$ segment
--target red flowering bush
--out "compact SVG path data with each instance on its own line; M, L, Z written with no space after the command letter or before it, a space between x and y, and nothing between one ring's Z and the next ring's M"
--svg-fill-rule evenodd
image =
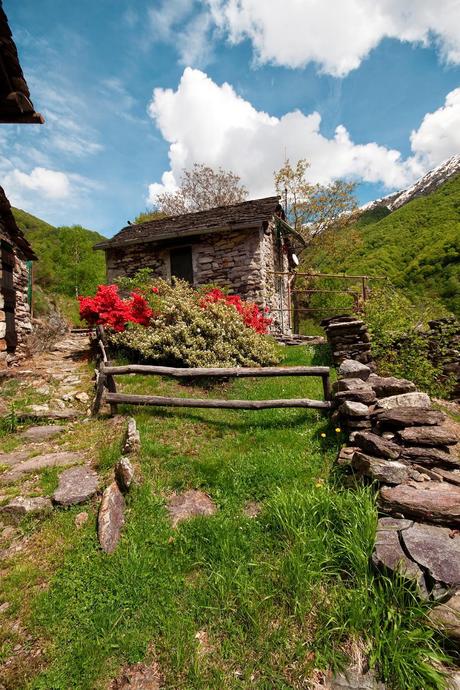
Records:
M145 326L149 325L153 313L144 297L136 292L131 292L131 299L122 299L119 295L119 288L115 285L99 285L95 297L78 297L80 305L80 318L90 325L103 324L118 332L124 331L128 322L137 323Z
M200 301L200 307L205 308L209 304L221 301L228 305L233 306L242 317L245 325L249 327L258 333L267 335L269 327L272 323L272 319L268 318L264 314L255 303L243 301L239 295L226 295L220 288L215 288L203 296ZM266 308L265 313L269 310Z

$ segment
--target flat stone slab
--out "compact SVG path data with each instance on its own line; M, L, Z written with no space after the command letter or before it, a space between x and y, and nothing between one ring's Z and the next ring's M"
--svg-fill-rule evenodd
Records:
M148 665L141 663L138 663L125 667L118 678L113 681L110 686L110 690L159 690L163 685L163 678L156 663Z
M402 449L402 458L410 462L431 467L433 466L460 467L460 459L454 455L433 447L407 447Z
M123 452L127 454L137 453L140 448L140 436L134 417L129 417L126 432L125 442L124 443Z
M356 360L350 359L346 359L342 361L339 367L338 372L339 377L344 378L359 378L365 381L368 379L371 373L371 369L367 366Z
M29 411L16 412L18 419L43 419L66 420L72 420L85 415L82 411L69 408L63 409L51 410L43 408ZM41 406L37 406L38 409Z
M426 393L418 392L411 392L409 393L381 398L378 401L379 408L380 407L387 410L402 407L408 407L423 408L427 409L431 408L431 402L430 398Z
M415 391L416 387L414 383L410 381L393 377L382 377L372 374L368 381L375 392L378 398L384 398L391 396L409 393Z
M382 509L386 512L401 514L406 517L412 517L433 523L451 526L460 526L460 487L444 482L428 481L417 485L403 484L393 487L383 487L380 491L380 500Z
M431 525L415 523L401 533L404 544L411 558L427 571L433 579L451 587L460 585L460 535L450 529Z
M416 427L411 427L398 431L397 435L400 440L407 445L424 446L444 446L455 445L459 439L453 432L438 426L420 426Z
M353 469L359 474L381 483L395 485L404 483L412 480L419 480L420 474L414 469L402 462L369 456L357 450L353 455L352 464Z
M376 395L374 391L370 388L358 388L360 389L355 389L337 392L336 392L334 396L336 401L339 403L346 400L352 401L359 402L366 405L370 405L376 401Z
M376 419L383 428L400 429L412 426L424 426L439 425L446 419L446 415L439 411L422 408L408 407L399 407L392 409L376 412Z
M55 437L62 433L66 430L65 427L52 425L48 425L44 426L33 426L27 429L20 434L20 437L24 440L32 442L39 442L47 440Z
M98 485L98 476L96 472L87 466L81 466L64 471L59 477L59 485L53 495L53 501L60 506L69 506L82 503L91 498L96 492Z
M371 671L364 674L353 670L349 670L344 673L336 675L331 681L330 690L385 690L385 685L377 680L375 674Z
M198 490L188 490L182 493L174 495L169 498L167 508L172 521L172 526L176 527L179 522L198 516L211 516L216 512L217 508L215 504L207 494Z
M442 630L447 636L460 641L460 591L456 591L449 600L435 607L429 612L428 617L432 624L437 628Z
M378 435L370 432L358 432L354 439L354 444L360 447L363 451L372 455L395 460L400 457L402 448L397 444Z
M402 547L400 534L405 532L413 525L413 521L391 518L381 518L378 522L375 545L372 557L372 562L377 568L397 572L405 578L416 583L420 593L425 599L428 595L423 570L412 560L407 556Z
M362 403L356 401L352 401L346 400L340 405L339 412L343 415L349 417L355 417L360 418L369 416L369 407Z
M124 524L124 517L125 503L124 498L116 482L114 482L104 491L98 514L98 538L102 549L105 553L110 554L115 550L121 536L121 531Z
M368 383L359 378L343 378L345 379L340 379L333 384L332 388L333 392L352 391L359 390L374 391Z
M21 517L27 515L44 515L50 513L52 510L52 504L50 499L43 497L24 498L20 496L15 498L6 505L0 508L0 512L17 517Z
M13 468L0 476L0 483L10 483L17 480L23 475L32 472L38 471L50 467L75 465L84 461L84 456L76 452L58 452L45 454L35 456L13 466Z
M13 466L25 460L30 457L31 450L26 450L14 451L10 453L4 454L0 454L0 466Z

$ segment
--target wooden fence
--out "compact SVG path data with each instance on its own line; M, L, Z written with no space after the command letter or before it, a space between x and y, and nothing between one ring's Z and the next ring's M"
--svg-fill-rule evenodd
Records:
M330 368L322 366L313 367L299 366L290 367L232 368L178 368L162 366L136 365L132 364L119 366L113 366L108 362L103 330L96 331L101 357L97 374L96 394L93 406L93 415L97 414L102 404L109 403L112 414L116 414L118 405L123 404L174 407L235 409L257 410L275 408L312 408L329 410L331 406L330 397ZM167 376L179 379L216 378L252 378L297 376L306 377L318 377L322 379L324 400L314 400L306 398L259 400L227 400L154 396L133 394L118 392L115 381L116 376L133 374Z

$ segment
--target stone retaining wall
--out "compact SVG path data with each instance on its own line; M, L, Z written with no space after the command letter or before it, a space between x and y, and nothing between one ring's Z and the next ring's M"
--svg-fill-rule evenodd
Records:
M374 552L372 559L375 566L385 572L397 572L415 584L421 597L439 602L430 615L433 625L440 627L452 638L460 639L460 458L458 452L458 435L443 413L433 408L429 396L417 390L411 381L377 375L372 361L369 340L364 341L367 350L356 350L356 345L367 331L362 321L339 318L325 321L328 338L333 345L346 342L347 353L356 353L354 357L344 357L345 346L333 352L335 361L340 361L337 382L333 385L334 421L348 433L348 445L341 449L337 462L347 467L350 474L376 486L378 490L379 519ZM355 335L355 340L340 340L341 335ZM363 351L370 365L363 363Z

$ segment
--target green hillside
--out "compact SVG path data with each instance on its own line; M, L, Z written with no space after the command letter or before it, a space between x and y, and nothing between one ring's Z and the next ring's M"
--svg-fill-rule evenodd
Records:
M415 299L422 297L438 299L452 312L460 315L460 175L447 182L430 195L413 200L403 207L387 215L380 209L364 213L355 225L318 240L303 258L303 266L326 272L341 272L388 276L394 285L403 289Z
M78 294L88 294L94 292L98 284L105 281L105 261L103 252L95 252L92 248L94 244L106 238L97 232L89 230L77 225L71 226L54 227L42 220L22 210L13 208L13 213L18 224L31 244L38 258L34 268L34 275L35 283L49 293L64 295L74 297Z

